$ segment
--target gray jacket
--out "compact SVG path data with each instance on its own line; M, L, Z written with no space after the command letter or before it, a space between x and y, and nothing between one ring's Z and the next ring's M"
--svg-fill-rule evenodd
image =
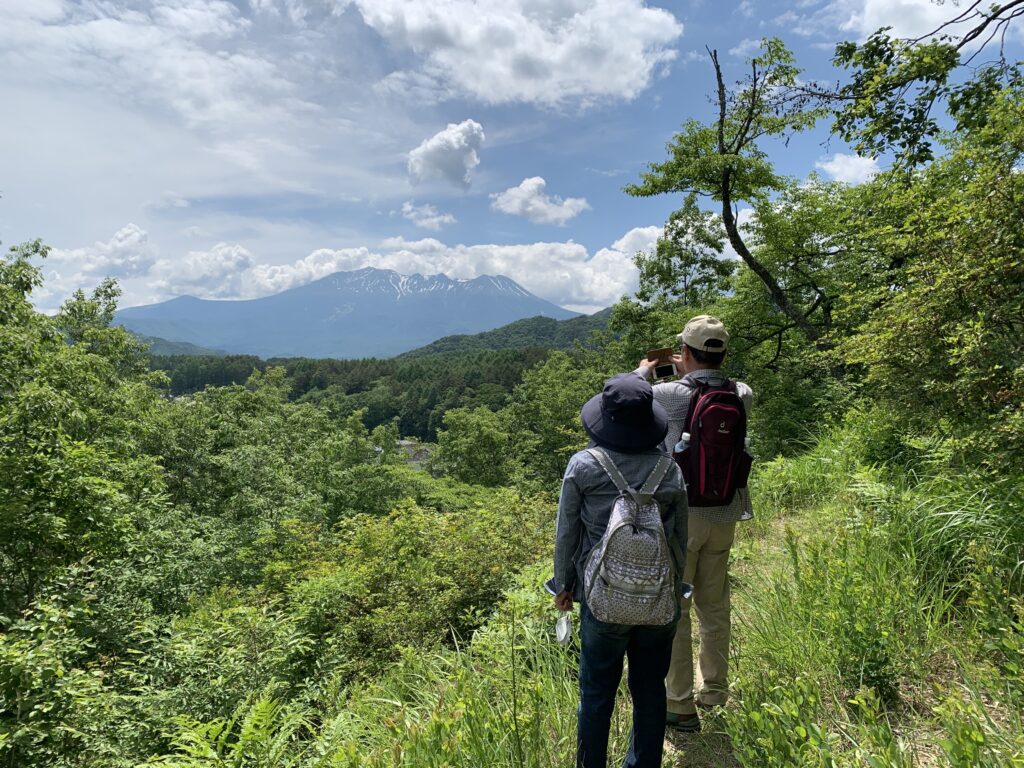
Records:
M554 565L554 581L558 591L572 591L575 600L581 600L583 593L583 570L588 555L604 534L613 503L619 494L616 486L594 457L585 450L572 455L566 469L559 498ZM677 585L681 584L687 537L687 498L680 470L674 462L653 497L659 504L666 536L676 561ZM632 487L639 489L663 453L656 448L639 453L625 453L604 449Z

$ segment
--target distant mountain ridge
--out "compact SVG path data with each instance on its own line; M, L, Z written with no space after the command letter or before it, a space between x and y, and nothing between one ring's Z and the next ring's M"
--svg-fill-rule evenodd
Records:
M186 342L172 342L161 338L144 336L135 333L136 338L147 346L147 353L153 356L190 356L223 357L228 353L221 350L210 349Z
M332 357L336 358L389 357L454 334L472 334L497 328L519 319L540 315L559 320L574 317L575 313L537 297L508 277L484 275L473 279L453 279L443 275L408 275L369 267L359 270L335 273L314 282L259 299L239 301L217 301L185 296L152 305L126 308L116 313L115 322L138 334L230 352L270 357Z
M530 348L565 350L573 348L576 342L585 342L593 332L607 330L612 308L607 308L591 315L583 315L564 320L560 320L539 316L519 320L496 329L471 335L455 335L442 338L429 344L402 354L401 358L425 357L437 354L457 354L476 351Z

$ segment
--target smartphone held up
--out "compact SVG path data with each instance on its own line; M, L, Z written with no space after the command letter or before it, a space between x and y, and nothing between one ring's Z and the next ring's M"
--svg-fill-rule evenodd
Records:
M673 352L672 348L660 348L647 351L646 360L655 360L656 364L653 370L653 379L656 381L667 380L678 376L675 366L671 359Z

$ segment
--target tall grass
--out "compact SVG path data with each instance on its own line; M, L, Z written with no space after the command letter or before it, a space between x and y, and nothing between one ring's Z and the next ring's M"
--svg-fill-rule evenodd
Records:
M736 617L736 703L724 715L738 760L746 766L1024 766L1024 602L1021 598L1021 573L1024 568L1024 509L1019 478L981 487L968 478L954 475L935 444L902 439L877 420L860 418L824 436L804 456L767 463L756 476L761 535L781 536L779 515L788 516L794 527L786 536L787 562L773 573L750 577Z

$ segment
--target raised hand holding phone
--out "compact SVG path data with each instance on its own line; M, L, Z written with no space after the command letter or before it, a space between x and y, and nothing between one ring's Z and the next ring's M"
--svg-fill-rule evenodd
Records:
M653 379L660 380L672 378L678 375L675 364L672 359L673 355L673 348L660 348L647 351L647 361L654 361L653 372Z

